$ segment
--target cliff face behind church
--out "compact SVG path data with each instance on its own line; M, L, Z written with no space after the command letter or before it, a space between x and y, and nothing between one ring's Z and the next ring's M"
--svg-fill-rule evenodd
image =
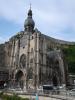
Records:
M75 45L70 45L66 47L64 47L62 48L63 54L64 52L65 61L66 61L68 65L68 69L69 73L74 74L75 74Z

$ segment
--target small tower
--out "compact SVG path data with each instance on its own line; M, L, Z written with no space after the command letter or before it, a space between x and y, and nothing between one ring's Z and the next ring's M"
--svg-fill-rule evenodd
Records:
M33 32L35 24L35 23L32 17L32 14L31 5L30 8L28 12L28 16L26 20L25 21L24 25L25 31L29 32Z

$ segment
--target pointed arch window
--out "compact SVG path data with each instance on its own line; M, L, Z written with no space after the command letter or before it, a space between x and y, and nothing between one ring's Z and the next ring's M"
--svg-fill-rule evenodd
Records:
M21 68L25 68L26 66L26 55L24 54L22 54L20 58L20 66Z

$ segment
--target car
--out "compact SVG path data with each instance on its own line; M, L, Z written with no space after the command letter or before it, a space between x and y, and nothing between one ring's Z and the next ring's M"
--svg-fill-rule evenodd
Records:
M43 85L43 93L48 94L54 91L54 86L52 85Z
M69 95L71 96L75 96L75 89L71 89L73 90L70 90Z

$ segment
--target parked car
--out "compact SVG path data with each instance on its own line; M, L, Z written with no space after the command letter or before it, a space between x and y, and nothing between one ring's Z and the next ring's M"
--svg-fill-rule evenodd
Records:
M43 93L49 94L50 93L54 91L54 86L52 85L43 85Z
M73 90L70 90L69 95L71 96L75 96L75 89L71 89Z

